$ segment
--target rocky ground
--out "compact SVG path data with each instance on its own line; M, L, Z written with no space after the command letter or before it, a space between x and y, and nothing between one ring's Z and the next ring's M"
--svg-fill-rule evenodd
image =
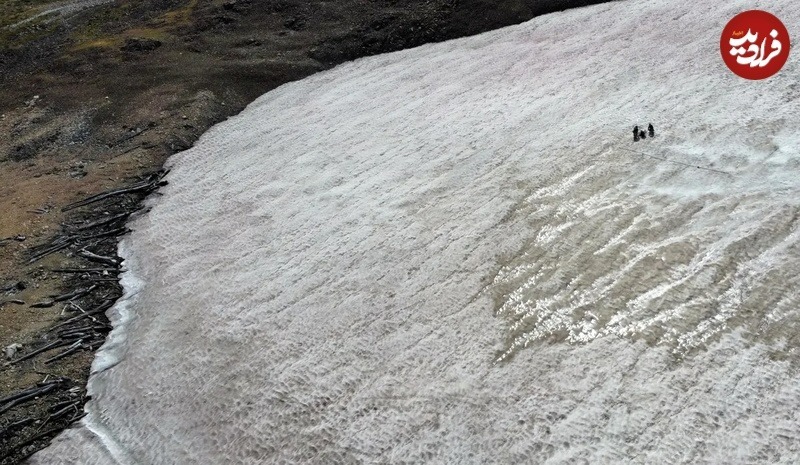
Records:
M117 281L116 237L125 233L125 219L138 209L141 199L159 186L158 172L168 156L191 146L208 127L236 113L256 97L280 85L355 58L481 32L522 21L541 13L598 2L576 1L537 2L529 0L335 0L142 0L50 2L45 0L0 0L0 337L4 363L0 368L0 464L17 463L47 444L54 435L81 417L90 363L109 328L103 312L122 293ZM82 206L61 211L74 202L104 192L112 194Z

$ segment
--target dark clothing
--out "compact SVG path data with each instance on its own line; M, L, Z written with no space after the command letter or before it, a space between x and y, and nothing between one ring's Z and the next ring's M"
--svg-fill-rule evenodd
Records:
M640 134L638 126L635 126L633 129L633 138L634 142L639 140L639 134Z
M654 137L654 128L652 124L649 124L648 127L648 134L651 138Z
M646 134L644 130L641 130L639 135L641 139L645 139L646 138Z

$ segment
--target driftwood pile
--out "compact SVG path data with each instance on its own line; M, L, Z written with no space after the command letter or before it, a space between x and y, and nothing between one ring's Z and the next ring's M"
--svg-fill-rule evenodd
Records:
M167 172L160 171L149 175L128 187L100 193L63 207L62 211L76 211L62 226L61 231L47 243L31 248L26 260L29 265L58 252L78 263L74 268L53 268L42 272L67 275L68 286L59 294L37 302L27 303L13 299L15 304L59 312L60 321L39 336L37 340L24 346L17 344L5 353L10 358L3 363L0 371L26 368L44 376L42 381L31 387L4 395L0 390L0 464L17 463L41 448L40 441L48 441L57 433L84 416L83 404L87 401L85 380L77 381L45 373L48 369L68 361L72 355L97 350L104 342L111 328L105 313L122 294L119 278L121 259L116 255L118 237L128 232L126 224L131 215L141 210L144 198L167 183L163 179Z
M126 233L125 223L129 216L141 208L140 200L166 183L162 179L166 172L161 172L149 176L147 180L129 187L114 190L98 194L68 205L62 208L63 212L98 203L109 199L122 198L115 206L123 211L113 215L98 215L94 220L81 222L82 224L65 225L64 231L48 243L32 249L28 264L33 263L51 254L69 248L79 248L78 254L90 261L98 262L112 266L118 266L118 259L96 254L87 249L99 243L98 239L110 237L117 237ZM139 197L139 202L130 202L131 198L125 194L134 194Z

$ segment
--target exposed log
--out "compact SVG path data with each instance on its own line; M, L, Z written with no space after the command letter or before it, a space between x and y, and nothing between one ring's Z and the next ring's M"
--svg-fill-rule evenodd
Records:
M59 402L48 407L48 411L52 412L57 411L69 405L74 404L81 401L81 399L74 397L73 397L69 399L61 402Z
M53 297L53 302L60 302L69 300L73 300L77 298L85 295L89 293L97 287L97 285L93 285L88 288L77 290L70 293L65 294Z
M32 308L49 308L55 305L56 302L53 300L48 300L46 301L42 301L34 303L29 306Z
M109 257L103 256L95 254L85 249L82 249L77 253L88 260L113 266L118 267L119 263L116 259Z
M37 387L28 388L2 398L0 398L0 404L4 404L25 396L34 392L37 392L42 388L37 386Z
M7 403L4 407L0 408L0 414L4 413L14 407L21 404L33 399L39 396L47 393L51 391L56 388L56 384L49 384L39 389L24 396L18 398L12 401Z
M95 340L86 345L86 346L90 351L94 351L105 343L105 338Z
M141 209L143 207L138 207L138 208L130 212L121 213L102 220L97 221L84 225L77 227L75 231L82 231L98 227L107 225L119 220L125 219L133 213Z
M59 360L68 356L82 349L81 344L83 343L83 339L80 339L72 344L68 349L44 361L44 364L49 364Z
M89 235L79 236L75 239L78 241L85 241L91 239L104 237L115 236L120 236L126 234L131 231L125 227L121 227L113 230L101 232Z
M132 193L151 191L156 189L161 186L166 185L166 181L162 181L161 179L166 173L158 175L155 180L151 180L140 183L124 188L103 192L89 197L83 200L69 204L63 207L60 211L64 212L87 205L115 196Z
M77 409L81 402L80 400L76 400L68 405L56 411L49 416L48 420L57 418L67 413L72 410L78 411Z
M62 347L69 344L69 342L61 340L57 340L50 343L23 356L7 363L10 365L13 365L29 359L34 357L44 352L57 348Z
M85 273L106 272L111 273L117 271L116 269L108 268L57 268L49 270L52 272L63 273Z
M107 300L98 309L88 312L82 314L71 318L51 328L50 327L50 331L60 328L85 318L90 318L95 315L99 314L106 311L113 305L113 301Z
M31 264L37 261L46 256L64 249L68 247L73 243L72 238L68 238L65 242L59 243L40 252L34 253L31 258L27 262L27 264Z
M97 325L91 324L87 324L87 325L71 328L66 329L58 332L58 337L63 337L69 335L69 333L80 331L84 332L89 331L94 331Z
M89 413L84 410L85 411L81 411L67 421L69 422L67 423L71 424L80 419L86 416Z
M86 332L75 332L60 337L65 340L73 341L77 339L82 341L89 338L92 335Z

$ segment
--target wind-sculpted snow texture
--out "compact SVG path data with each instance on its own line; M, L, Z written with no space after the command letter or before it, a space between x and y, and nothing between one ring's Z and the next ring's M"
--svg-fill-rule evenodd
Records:
M618 2L539 17L525 24L469 38L357 61L265 94L240 115L215 127L192 149L172 158L168 185L122 243L127 297L114 308L117 330L95 363L87 419L34 458L34 463L423 463L798 463L800 377L798 372L799 178L800 83L795 55L775 78L753 83L734 76L719 59L719 32L733 15L748 8L768 9L790 26L800 24L800 11L792 0L769 2ZM630 129L653 121L658 136L633 144Z

